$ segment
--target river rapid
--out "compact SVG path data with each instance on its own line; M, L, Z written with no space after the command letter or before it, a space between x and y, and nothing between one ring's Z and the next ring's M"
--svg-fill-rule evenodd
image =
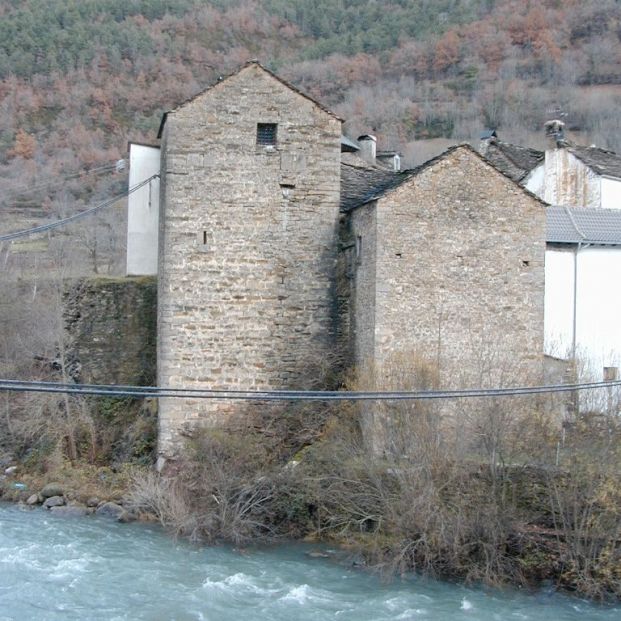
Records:
M240 552L227 547L197 547L168 537L156 528L137 524L123 525L104 518L65 518L43 510L0 504L0 621L135 620L164 621L206 620L211 621L301 621L337 619L355 621L422 620L445 621L569 620L620 621L621 607L602 607L548 591L528 594L522 592L485 590L418 578L398 579L385 583L375 576L328 559L309 557L309 547L295 544Z

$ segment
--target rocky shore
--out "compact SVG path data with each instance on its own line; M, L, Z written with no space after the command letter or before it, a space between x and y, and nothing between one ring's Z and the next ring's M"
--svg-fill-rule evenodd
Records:
M107 517L123 523L138 521L149 521L149 516L130 507L123 500L123 486L114 485L111 492L107 477L108 468L98 468L94 478L92 470L84 474L82 481L71 480L65 483L55 480L47 482L34 474L23 471L19 464L13 463L9 465L4 464L0 480L0 500L19 503L34 508L39 507L56 515L66 517L83 517L93 515Z

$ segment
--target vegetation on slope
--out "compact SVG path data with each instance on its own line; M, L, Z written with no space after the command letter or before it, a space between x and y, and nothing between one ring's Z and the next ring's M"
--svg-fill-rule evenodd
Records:
M123 173L64 179L66 175L107 164L125 155L127 139L153 142L162 113L251 58L256 58L345 117L350 135L375 131L382 147L402 148L407 165L421 162L449 142L475 139L484 126L495 126L504 139L541 146L541 123L559 113L583 142L621 150L618 107L621 102L621 5L616 0L267 0L0 0L0 209L3 231L77 211L118 191L127 181ZM425 408L404 412L408 442L421 447L414 455L372 462L360 445L359 430L347 425L347 416L315 411L258 421L270 434L247 428L242 435L195 438L196 452L179 478L149 479L137 486L134 501L155 511L166 525L206 539L228 538L239 541L267 534L311 534L337 537L363 550L371 563L491 581L526 581L549 577L589 595L619 595L619 428L614 415L598 421L572 420L575 431L559 451L558 421L546 420L540 408L504 403L472 411L458 434L440 434ZM69 275L122 272L123 220L118 209L84 226L1 248L0 309L5 328L0 336L0 372L7 377L50 379L51 366L63 373L62 282ZM93 468L104 463L145 462L153 455L154 413L127 404L4 394L0 409L0 455L24 459L34 476L53 476L70 461ZM298 452L322 434L322 442ZM285 437L286 445L266 444ZM290 430L277 426L293 419Z

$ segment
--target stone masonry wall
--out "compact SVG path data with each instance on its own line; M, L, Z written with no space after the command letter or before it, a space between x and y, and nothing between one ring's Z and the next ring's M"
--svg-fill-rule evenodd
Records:
M350 251L350 268L356 276L352 281L352 285L350 297L350 312L353 319L350 334L351 342L355 343L353 361L357 369L361 369L372 362L375 351L375 327L377 250L376 243L376 206L374 202L360 207L352 212L350 218L352 247Z
M316 368L334 352L336 313L335 279L340 173L340 121L253 63L168 115L163 140L160 234L158 331L158 385L194 388L239 389L288 389L317 385ZM160 453L173 453L182 427L199 422L220 426L246 406L242 402L160 400ZM277 123L277 147L256 146L257 123Z
M395 352L414 351L424 358L439 361L440 385L444 387L476 386L482 383L511 385L542 379L543 347L545 212L543 204L497 171L466 147L459 147L438 160L379 201L377 207L377 262L375 340L375 361L380 365Z
M128 278L89 278L71 282L66 289L64 300L64 317L69 364L71 374L75 380L82 383L144 385L154 385L155 378L157 282L154 277Z
M377 201L354 210L350 215L352 234L362 236L362 253L353 272L350 309L356 362L364 388L387 390L519 385L526 383L541 383L543 376L543 313L544 291L545 206L481 159L467 147L458 147L428 166ZM402 420L384 403L360 403L360 422L367 447L375 454L404 450ZM434 413L455 421L461 406L453 401L434 403ZM369 236L374 243L364 243Z

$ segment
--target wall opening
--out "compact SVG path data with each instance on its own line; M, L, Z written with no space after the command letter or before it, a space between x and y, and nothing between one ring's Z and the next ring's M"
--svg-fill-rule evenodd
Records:
M361 254L362 256L362 236L357 236L356 238L355 249L355 254L356 264L360 266L362 259Z
M257 135L256 140L257 146L270 146L275 147L277 143L277 124L273 123L257 123Z

